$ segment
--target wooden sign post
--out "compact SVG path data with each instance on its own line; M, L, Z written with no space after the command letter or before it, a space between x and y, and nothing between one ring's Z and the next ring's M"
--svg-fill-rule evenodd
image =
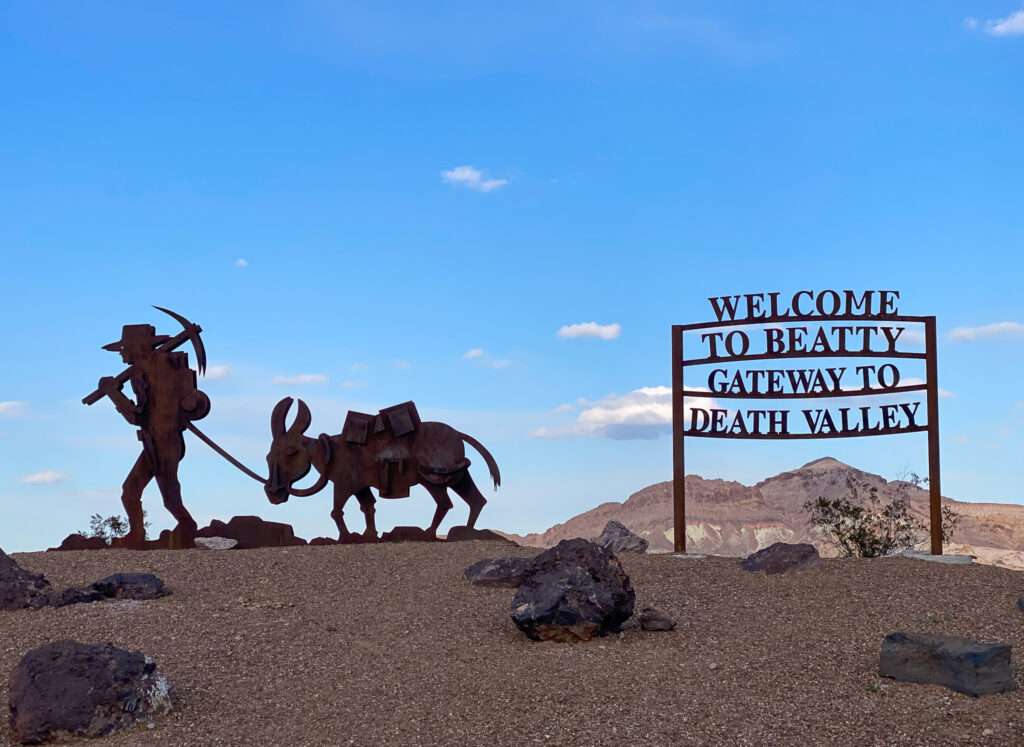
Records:
M938 396L935 316L900 316L897 309L899 291L800 290L784 303L779 292L736 295L710 298L716 321L672 326L674 540L676 552L686 552L684 437L769 440L844 438L928 432L931 554L942 555ZM748 400L835 399L858 396L857 406L802 408L796 417L788 407L737 409L687 407L685 398L743 399ZM751 368L736 364L797 358L862 359L863 364L810 368ZM872 360L924 359L926 382L902 384L899 366ZM927 412L921 414L919 401L863 405L864 397L925 391ZM923 325L925 352L899 350L899 342L911 325ZM689 366L716 366L709 371L706 388L686 389L683 372ZM684 346L684 333L698 332L706 354L686 360Z

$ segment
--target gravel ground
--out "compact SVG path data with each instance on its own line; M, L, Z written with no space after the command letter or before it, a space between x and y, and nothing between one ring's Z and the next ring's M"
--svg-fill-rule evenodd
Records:
M1014 606L1024 591L1024 575L990 566L952 567L906 559L828 560L818 569L773 578L742 572L734 559L689 560L668 556L623 556L641 606L656 606L680 620L676 632L648 634L630 626L623 634L576 645L531 642L518 632L508 616L513 590L472 588L460 574L472 561L510 552L499 543L468 543L309 547L232 551L34 553L14 556L26 569L45 573L55 586L87 583L116 571L155 571L173 590L173 596L149 602L109 602L56 609L0 613L0 703L7 700L6 676L27 649L60 638L112 643L151 654L176 687L176 711L153 724L104 739L103 745L625 745L897 745L1024 745L1024 691L975 699L937 687L895 683L877 676L878 651L884 634L896 630L946 633L1014 644L1018 657L1024 656L1024 616ZM0 745L12 744L7 723L0 727Z

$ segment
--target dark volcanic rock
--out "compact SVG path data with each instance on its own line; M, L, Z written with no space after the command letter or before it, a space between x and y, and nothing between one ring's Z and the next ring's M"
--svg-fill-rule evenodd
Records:
M57 548L49 548L49 551L68 551L91 550L102 550L109 549L106 541L99 537L87 537L77 533L74 533L67 536Z
M339 544L337 540L327 537L317 537L311 540L307 543L312 546L322 546Z
M471 528L467 526L453 526L447 531L446 540L450 542L479 540L480 541L497 541L506 543L516 545L517 543L492 530Z
M741 562L741 567L748 571L763 571L767 574L775 574L812 567L820 564L820 557L814 545L804 543L792 544L779 542L750 555Z
M518 588L533 562L531 558L511 557L501 557L499 558L481 560L467 567L464 572L464 577L475 585L497 587Z
M615 555L605 548L584 539L573 539L564 541L537 556L512 601L511 609L513 622L529 637L536 640L579 641L616 631L634 614L635 594L629 579Z
M295 536L293 528L288 524L266 521L256 516L237 516L225 523L219 520L213 520L209 526L201 529L196 533L196 537L224 537L238 540L237 549L250 549L262 547L280 547L306 545L306 541Z
M45 606L48 602L49 595L51 588L49 583L42 574L34 574L24 570L11 558L0 549L0 610L20 609L32 606Z
M1020 597L1017 601L1017 607L1019 611L1024 612L1024 597Z
M26 654L12 672L9 683L10 724L14 737L23 744L36 744L66 733L77 736L99 737L130 725L139 719L171 710L170 689L165 678L157 672L155 664L140 652L131 652L108 645L89 645L66 640L35 648Z
M160 578L151 573L116 573L92 584L90 588L108 598L142 600L156 599L170 593Z
M674 629L676 624L672 618L656 609L652 608L645 608L640 613L639 618L641 629L647 631L670 631Z
M383 533L380 538L380 542L432 542L439 541L437 537L428 533L419 527L413 526L396 526L391 531Z
M956 637L895 632L886 636L881 647L879 670L880 675L907 682L942 685L953 690L973 696L1002 692L1017 689L1011 668L1011 645L984 643Z
M82 588L70 587L59 592L54 591L47 595L42 604L32 606L45 606L60 607L83 603L92 603L104 600L107 598L104 594L91 588Z
M595 540L598 544L614 553L629 552L646 553L649 544L647 540L634 533L618 521L609 520L600 536Z

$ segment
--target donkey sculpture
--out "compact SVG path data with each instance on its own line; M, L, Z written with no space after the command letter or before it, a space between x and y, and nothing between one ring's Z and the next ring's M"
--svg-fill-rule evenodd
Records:
M446 490L450 487L470 506L467 527L472 529L486 501L469 474L470 460L465 457L464 443L471 445L485 460L496 490L500 483L500 472L492 455L475 439L441 422L421 422L412 401L387 409L375 416L350 411L342 433L334 435L321 434L315 439L303 435L311 422L311 413L306 403L299 399L296 420L286 428L286 416L294 400L288 396L277 403L271 415L272 443L267 457L269 476L265 484L266 495L272 504L285 503L290 495L305 497L318 493L329 482L333 483L334 503L331 515L337 526L340 541L372 541L378 538L375 520L375 498L370 488L377 488L381 498L407 498L411 485L422 484L436 502L436 510L426 534L434 538L438 527L453 504ZM356 496L365 518L365 532L360 536L349 532L343 517L344 506L351 495ZM312 487L302 489L292 487L313 468L320 474Z

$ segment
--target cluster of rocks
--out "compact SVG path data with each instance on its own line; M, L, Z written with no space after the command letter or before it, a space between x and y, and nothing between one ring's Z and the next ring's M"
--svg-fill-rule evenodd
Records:
M302 546L307 545L318 546L340 544L339 540L327 537L317 537L309 541L296 536L292 526L285 523L267 521L257 516L235 516L226 522L214 519L209 525L197 530L195 544L197 548L215 550ZM466 526L455 526L450 529L444 541L452 542L477 540L515 543L492 530L471 528ZM98 537L87 537L76 533L67 536L58 547L50 548L51 551L109 550L108 542ZM399 526L379 537L381 542L442 541L418 527ZM343 539L346 544L378 541L358 534L352 534ZM147 543L146 549L161 549L169 546L162 538ZM646 540L637 537L643 544L646 550Z
M139 652L126 651L108 644L94 645L65 640L33 648L21 660L9 678L9 722L15 739L24 744L35 744L65 736L98 737L171 709L170 686L153 661ZM160 578L150 573L116 573L86 586L54 590L44 575L28 572L0 549L0 610L34 609L100 601L109 599L146 600L159 598L170 593Z
M511 603L511 616L518 628L532 640L582 641L620 631L624 623L634 615L636 595L631 582L610 545L617 547L619 552L646 552L647 543L617 522L610 522L597 543L582 538L566 540L532 558L505 557L482 560L466 568L464 575L472 583L483 586L515 588L516 592ZM656 610L643 609L639 622L643 630L672 630L675 622Z
M44 575L31 573L21 567L0 549L0 610L12 610L28 608L61 607L81 603L89 603L110 599L124 599L145 600L158 598L170 594L160 578L150 573L120 573L109 576L84 587L71 587L61 590L54 590Z

